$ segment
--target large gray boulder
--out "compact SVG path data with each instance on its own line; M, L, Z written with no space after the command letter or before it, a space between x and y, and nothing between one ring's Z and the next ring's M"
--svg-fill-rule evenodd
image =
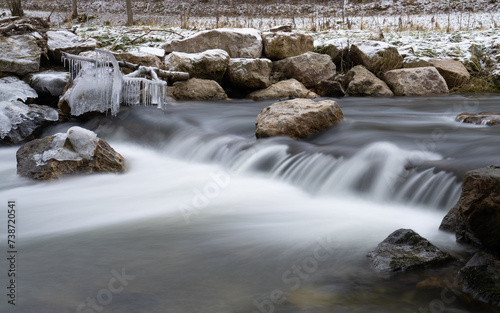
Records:
M213 49L198 53L194 53L172 52L165 57L165 66L167 70L174 71L188 72L190 78L197 78L214 80L220 82L222 79L227 69L230 59L229 55L226 51L219 49Z
M0 143L9 144L18 144L24 141L34 139L43 128L58 121L59 115L57 111L50 107L32 104L28 105L18 101L0 101Z
M47 31L47 45L49 53L49 57L55 62L60 63L61 61L62 52L64 52L77 55L82 52L86 51L93 50L97 47L97 41L92 38L84 38L73 33L69 31L62 30L60 31Z
M465 66L461 62L450 59L430 59L428 62L438 70L441 75L445 80L447 84L449 89L460 87L464 84L470 79L470 75Z
M422 237L411 229L400 229L393 232L372 251L367 256L372 266L377 272L384 273L393 273L411 270L418 268L441 264L445 262L453 260L452 256L436 247L426 239Z
M268 87L268 88L251 92L247 97L255 100L276 99L292 97L295 98L315 98L319 97L317 94L309 90L301 83L295 79L290 79L281 81Z
M393 92L389 88L384 81L381 80L363 66L359 65L352 68L346 75L345 81L347 85L347 93L352 96L393 96Z
M291 57L278 61L274 62L273 71L282 75L287 78L294 78L301 82L307 88L312 88L319 84L321 81L334 79L333 78L336 72L336 66L328 55L320 54L313 52L307 52L298 56Z
M318 102L308 99L292 99L294 100L283 101L275 103L261 111L256 120L256 138L262 138L276 136L287 136L296 139L300 139L321 131L338 123L343 119L343 112L336 102L331 100L326 100Z
M260 31L254 29L222 28L217 29L202 31L188 38L178 40L174 40L164 45L163 47L167 53L174 52L197 53L212 49L221 49L227 52L231 58L261 58L263 47Z
M98 137L94 132L76 126L71 128L65 133L59 133L52 136L34 140L27 143L18 150L16 155L17 161L17 173L22 176L28 177L37 180L51 180L59 178L64 175L72 174L109 173L119 173L125 171L125 162L123 157L118 153L107 143Z
M270 77L273 66L272 61L263 58L259 59L231 58L228 67L226 74L227 81L232 86L253 90L267 88L270 84Z
M350 59L357 65L364 65L366 68L380 78L387 71L401 68L403 64L403 58L399 53L396 46L380 41L364 41L360 43L355 43L351 45L349 53Z
M271 60L279 60L303 54L314 49L314 41L313 36L299 33L279 32L267 32L262 34L264 50L264 55Z
M27 35L15 35L17 36L1 37L0 35L0 72L4 72L13 73L19 75L24 75L29 73L36 72L39 70L42 51L37 44L36 40L33 36Z
M29 85L16 77L5 77L0 79L0 101L13 101L17 100L25 102L29 100L36 99L38 96L37 92Z
M227 96L223 89L216 81L194 78L184 81L175 82L173 86L170 87L172 95L175 99L180 100L226 100Z
M413 96L430 95L447 94L449 91L445 80L434 67L422 67L418 68L409 68L393 70L386 72L384 76L385 81L392 89L395 95Z

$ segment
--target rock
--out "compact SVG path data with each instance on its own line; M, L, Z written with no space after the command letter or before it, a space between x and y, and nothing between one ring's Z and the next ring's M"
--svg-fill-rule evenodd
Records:
M230 58L226 51L218 49L214 49L212 50L208 50L201 53L194 53L172 52L165 57L165 65L167 70L176 71L188 72L191 78L197 78L214 80L220 82L224 75L228 66Z
M330 57L327 55L311 52L307 52L298 56L291 57L278 61L274 62L273 72L281 73L287 78L294 78L301 82L307 88L313 88L322 81L331 80L335 76L336 68Z
M165 50L160 48L148 47L139 47L138 50L140 52L148 54L157 56L158 58L163 59L165 55Z
M426 239L422 237L411 229L400 229L395 231L377 246L375 250L370 252L367 256L375 270L381 273L392 273L412 270L417 268L441 264L448 261L453 260L453 257L447 253L442 251L431 243Z
M269 29L270 32L291 32L292 30L292 26L290 25L279 25L281 26L276 26Z
M38 93L39 99L38 103L42 103L52 105L52 104L57 105L59 98L64 92L64 90L70 79L70 74L67 72L58 72L50 70L42 72L28 75L25 79L30 85Z
M227 96L223 89L216 81L194 78L184 81L175 82L174 85L169 89L172 89L172 94L175 99L182 100L226 100Z
M445 216L442 221L439 227L439 229L444 231L451 232L456 232L457 230L463 222L462 218L461 217L458 206L454 206Z
M475 114L467 113L463 113L459 114L456 118L456 121L473 124L480 125L496 125L500 124L500 112L482 112Z
M429 61L416 57L411 56L413 57L408 57L404 58L403 63L403 68L407 68L426 67L433 66Z
M462 290L477 299L483 302L495 305L500 306L500 261L489 255L483 252L477 252L458 273L458 277L462 283Z
M80 53L84 51L94 50L97 46L97 41L92 38L84 38L74 34L74 33L67 31L47 31L47 37L48 39L47 44L49 52L49 55L53 62L59 63L63 62L61 60L62 52L78 55Z
M37 92L26 83L16 77L5 77L0 79L0 101L13 101L17 100L25 102L29 100L36 99L38 96Z
M36 40L33 36L27 35L15 35L17 36L1 37L0 35L0 72L4 72L13 73L19 75L24 75L29 73L36 72L39 70L42 51L37 44Z
M460 87L464 84L470 79L470 75L466 68L461 62L449 59L444 59L440 60L434 59L428 61L438 70L441 75L445 80L447 84L449 89Z
M314 40L312 36L299 33L273 32L262 33L262 37L264 49L264 55L271 60L281 60L290 57L297 56L310 51L314 50Z
M420 68L411 68L392 70L385 73L384 77L386 82L392 89L395 95L402 96L400 95L411 96L432 95L445 94L449 92L446 82L444 79L434 67L422 67Z
M129 51L131 52L113 53L117 61L123 61L148 67L152 67L161 68L161 62L160 58L153 54L145 52L137 51Z
M346 91L349 95L356 96L393 96L393 92L389 88L384 81L381 80L363 66L359 65L352 68L346 75L347 90Z
M202 31L188 38L179 40L174 40L164 45L163 47L167 53L174 52L197 53L212 49L221 49L227 52L231 58L260 58L262 55L262 38L259 31L255 29L222 28L218 29Z
M322 45L315 48L315 52L329 55L332 59L337 68L341 67L341 64L344 59L347 59L349 51L349 43L347 38L338 38L340 39L335 39L327 41Z
M18 150L16 155L17 161L17 173L22 176L28 177L37 180L51 180L59 178L64 175L72 174L111 173L119 173L125 171L124 158L118 153L107 143L98 137L94 132L76 126L71 128L65 133L59 133L52 136L34 140L27 143Z
M300 139L321 131L338 123L343 119L343 112L335 101L327 100L318 102L308 99L294 99L275 103L261 111L256 120L256 138L262 138L276 136L288 136L294 139Z
M34 139L43 128L59 120L59 116L58 112L50 107L32 104L31 106L18 101L0 101L0 142L8 144L18 144L24 141Z
M263 89L269 87L270 83L270 77L273 66L272 62L268 59L254 59L234 58L229 61L228 68L226 74L227 80L230 85L247 89Z
M357 65L363 65L370 71L379 77L382 77L384 73L390 70L402 68L403 60L396 47L387 43L378 41L365 41L360 43L352 44L349 53L351 60Z
M288 79L290 80L281 81L277 83L272 85L265 89L255 91L249 94L248 98L256 100L273 99L277 99L290 97L299 98L315 98L319 97L317 94L309 90L301 83L295 79Z
M315 92L322 97L341 97L345 96L345 92L341 84L337 81L321 81L316 87Z

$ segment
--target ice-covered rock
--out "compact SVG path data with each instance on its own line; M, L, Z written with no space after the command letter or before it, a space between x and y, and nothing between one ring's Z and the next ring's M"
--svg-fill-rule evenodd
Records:
M354 67L347 73L345 81L348 87L346 91L349 95L354 96L393 96L393 92L389 88L386 83L378 78L372 73L363 66L359 65Z
M51 58L54 62L61 63L62 52L64 52L77 55L81 52L85 51L94 50L97 46L97 41L92 38L84 38L73 33L69 31L62 30L60 31L47 31L46 35L48 39L47 43L49 54Z
M27 78L27 80L32 88L36 90L36 91L40 96L45 95L47 96L58 97L62 95L65 87L68 83L70 79L70 74L67 72L59 72L51 70L46 71L34 74L30 74Z
M0 101L12 101L17 100L25 102L29 99L36 99L38 96L37 92L26 83L16 77L5 77L0 79Z
M227 99L227 95L222 88L216 81L212 80L208 80L195 78L191 78L190 80L184 81L175 82L173 86L170 88L172 95L175 99L182 100L223 100Z
M464 84L470 79L470 75L465 66L461 62L450 59L430 59L429 62L432 66L434 66L445 80L449 89L462 86Z
M0 101L0 143L17 144L23 141L33 139L42 128L58 121L59 115L57 111L50 107L32 104L31 106L18 101Z
M336 72L336 67L329 56L312 52L307 52L298 56L291 57L278 61L274 62L273 72L280 73L287 78L293 78L298 80L308 88L312 88L322 81L334 79L333 78Z
M396 46L380 41L364 41L360 43L355 43L351 45L349 53L350 58L354 63L356 65L363 65L370 71L379 77L382 77L385 72L390 70L402 68L403 62L403 58L399 53Z
M174 40L164 45L163 47L167 53L175 52L197 53L212 49L221 49L227 52L231 58L261 58L263 46L260 31L248 28L222 28L217 29L202 31L188 38L178 40Z
M27 35L17 35L15 36L4 37L0 36L0 72L5 72L14 73L20 75L24 75L28 73L37 72L40 66L40 59L42 52L33 36Z
M219 49L213 49L198 53L194 53L172 52L165 57L165 66L167 70L174 71L188 72L190 78L197 78L213 80L220 82L224 75L228 66L230 58L228 53L226 51Z
M275 103L261 111L256 120L256 138L262 138L276 136L287 136L296 139L300 139L321 131L338 123L343 119L343 112L336 102L331 100L326 100L318 102L308 99L294 99Z
M300 33L278 32L267 32L262 34L263 45L264 49L264 55L271 60L279 60L303 54L314 49L314 40L312 36Z
M68 174L91 173L119 173L125 171L124 158L93 132L80 127L75 126L70 128L66 133L60 133L44 138L31 141L26 144L18 150L16 155L17 161L17 174L38 180L52 180Z
M259 59L233 58L230 59L226 75L229 84L232 86L248 89L260 89L267 88L270 84L270 77L273 66L272 61L263 58Z
M384 78L386 82L391 88L395 95L401 96L402 95L409 96L430 95L445 94L449 92L446 82L444 79L434 67L421 67L419 68L409 68L392 70L385 73Z
M281 81L268 87L268 88L251 92L248 96L248 98L255 100L276 99L292 97L295 98L315 98L319 97L317 94L309 90L301 83L295 79L289 79L287 80Z

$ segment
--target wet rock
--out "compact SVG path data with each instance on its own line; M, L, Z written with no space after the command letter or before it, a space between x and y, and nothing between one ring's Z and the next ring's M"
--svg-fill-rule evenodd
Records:
M262 34L264 50L264 55L271 60L281 60L290 57L297 56L310 51L314 50L314 40L312 36L298 33L278 32L268 32Z
M500 306L500 261L492 256L483 252L479 252L474 255L464 267L459 271L458 276L462 284L462 290L477 299L483 302L495 305Z
M174 71L188 72L191 78L197 78L213 80L220 82L222 79L227 69L230 58L226 51L219 49L212 49L214 50L209 50L199 53L191 53L173 52L165 57L165 65L167 70Z
M294 99L275 103L261 111L256 120L256 138L262 138L276 136L288 136L294 139L300 139L321 131L338 123L343 119L343 112L335 101L327 100L318 102L308 99Z
M346 91L349 95L356 96L393 96L393 92L389 88L384 81L381 80L363 66L359 65L354 67L346 74L346 78L345 80L348 86Z
M125 171L124 158L118 153L106 142L98 138L96 134L91 131L78 127L72 127L65 133L59 133L52 136L34 140L27 143L18 150L16 155L17 161L17 171L19 175L31 178L37 180L51 180L59 178L64 175L72 174L109 173L119 173Z
M315 52L329 55L332 59L337 68L341 67L342 61L348 57L349 49L348 38L338 38L340 39L335 39L327 41L322 45L315 48Z
M422 237L411 229L399 229L394 232L378 245L375 250L370 252L367 256L372 266L377 272L386 273L391 273L412 270L417 268L441 264L448 261L453 260L453 257L447 253L442 251L431 243L426 239Z
M36 72L39 70L42 51L37 44L36 40L33 36L27 35L15 35L17 36L4 37L0 37L0 72L4 72L13 73L19 75L24 75L29 73Z
M26 83L16 77L5 77L0 79L0 101L14 101L18 100L24 102L31 101L37 98L38 96L37 92Z
M74 33L67 31L47 31L47 37L48 39L47 44L51 60L56 63L61 63L62 52L64 52L77 55L82 52L86 51L93 50L97 47L97 41L92 38L84 38L74 34Z
M185 81L181 81L173 83L175 84L169 89L172 89L172 95L175 99L182 100L223 100L227 99L227 95L222 88L216 81L194 78Z
M442 60L434 59L430 59L429 62L438 70L441 75L445 80L449 89L460 87L464 84L470 79L470 75L465 66L461 62L449 59L440 59Z
M384 78L386 82L397 96L411 96L432 95L445 94L449 92L446 82L444 79L434 67L422 67L418 68L411 68L391 70L385 73Z
M352 44L349 53L351 60L357 65L363 65L370 71L379 77L382 77L384 73L390 70L402 68L403 62L403 58L399 53L396 47L387 43L379 41L364 41L364 42Z
M0 143L11 144L17 144L29 140L34 139L40 130L49 125L58 121L59 115L57 111L50 107L32 104L28 105L18 101L0 101Z
M281 81L272 85L265 89L255 91L249 94L248 98L256 100L273 99L278 99L291 97L296 98L315 98L319 97L317 94L309 90L301 83L295 79L287 79L289 80Z
M251 90L267 88L270 84L270 77L273 66L272 62L268 59L256 59L234 58L230 59L226 75L229 85Z
M307 52L298 56L291 57L278 61L274 62L273 72L281 73L287 78L293 78L301 82L307 88L313 88L322 81L332 80L336 72L336 68L330 57L327 55L311 52Z
M464 113L460 114L456 117L456 121L478 125L496 125L500 124L500 112L481 112L476 114L468 113Z
M174 40L164 45L163 47L167 53L174 52L197 53L212 49L221 49L227 52L231 58L261 58L263 49L261 33L255 29L242 29L222 28L218 29L202 31L188 38L178 40Z
M38 103L57 106L58 101L60 96L63 95L65 87L69 82L70 78L70 74L67 72L58 72L49 70L42 72L28 75L25 79L29 84L37 93L39 98Z
M317 85L315 89L316 93L322 97L341 97L345 96L345 92L341 84L337 81L322 81Z

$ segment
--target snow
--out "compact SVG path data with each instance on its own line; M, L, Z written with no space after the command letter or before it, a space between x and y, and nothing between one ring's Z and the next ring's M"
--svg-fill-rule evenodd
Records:
M70 74L66 72L58 72L49 70L47 71L41 72L33 75L30 80L30 85L37 91L43 93L49 93L53 96L59 96L63 94L63 91L68 82L69 82Z
M369 57L372 58L378 54L379 52L387 49L392 47L395 48L397 47L384 42L378 41L364 41L360 43L356 43L356 45L361 52L362 52Z
M163 58L165 55L165 50L160 48L148 47L139 47L138 50L140 52L154 55L158 57Z
M165 57L165 66L168 68L171 62L170 61L171 58L179 59L179 58L186 62L198 63L204 60L211 61L216 61L225 59L229 59L229 54L225 51L221 49L211 49L203 52L197 53L173 52Z
M47 45L50 51L65 50L70 49L76 47L84 47L93 48L97 45L95 39L91 38L84 38L74 34L74 33L67 31L47 31L47 39L48 37Z
M5 77L0 79L0 101L9 101L18 100L25 101L29 98L38 98L37 92L26 83L16 77Z
M0 101L0 138L4 138L15 126L21 123L23 119L27 117L28 110L28 106L18 101Z

